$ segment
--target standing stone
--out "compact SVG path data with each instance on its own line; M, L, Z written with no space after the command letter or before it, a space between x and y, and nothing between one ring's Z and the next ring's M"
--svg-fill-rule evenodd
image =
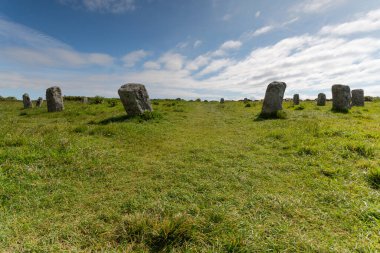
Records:
M350 108L351 96L350 87L346 85L337 84L332 86L333 107L332 109L335 111L347 112Z
M282 82L273 82L268 85L266 92L263 104L262 111L261 115L266 116L275 116L277 112L277 111L282 110L282 103L286 87L286 83Z
M81 101L83 104L87 104L88 102L88 98L87 97L83 97L82 96Z
M364 106L364 100L365 102L364 94L364 90L362 89L354 89L356 90L352 90L352 106Z
M223 97L222 99L221 97L220 102L222 104L225 102Z
M248 103L248 98L244 98L243 102L244 100L244 103Z
M300 102L299 98L299 94L295 94L294 93L293 100L294 105L299 105Z
M24 109L30 108L34 107L33 106L32 102L28 94L26 93L24 94L23 95L23 101Z
M325 106L326 104L326 95L323 93L319 93L318 95L317 102L317 106Z
M119 88L118 93L125 109L128 115L133 116L140 115L144 113L146 111L153 111L149 98L147 91L144 85L142 84L129 83L129 84L122 85L120 89Z
M60 88L56 86L52 87L51 87L46 90L46 99L48 110L48 112L55 112L62 111L64 108L62 93Z
M36 107L41 107L43 103L43 98L41 97L40 96L36 102Z

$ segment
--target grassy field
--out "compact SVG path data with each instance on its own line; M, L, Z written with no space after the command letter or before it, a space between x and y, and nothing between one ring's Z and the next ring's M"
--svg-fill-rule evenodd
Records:
M287 119L261 120L256 118L261 109L260 102L251 102L249 108L242 102L189 102L169 100L158 100L153 103L155 113L153 119L127 118L120 102L112 108L108 103L86 105L75 102L65 102L66 111L59 113L47 113L46 107L23 110L21 102L0 102L0 252L244 252L380 252L380 102L367 103L365 108L353 108L348 114L332 113L330 102L324 107L318 107L312 102L302 102L302 106L292 107L290 102L284 103Z

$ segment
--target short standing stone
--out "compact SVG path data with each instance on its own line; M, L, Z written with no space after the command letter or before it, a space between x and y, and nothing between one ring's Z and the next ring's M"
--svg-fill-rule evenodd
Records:
M41 107L43 103L43 98L41 97L39 97L36 102L36 107Z
M220 103L224 103L225 102L223 97L222 99L221 97L220 102Z
M52 87L51 87L46 90L46 99L48 110L48 112L55 112L62 111L64 108L62 93L60 88L56 86Z
M23 95L23 104L25 109L30 108L34 107L33 106L32 102L28 94L26 93L24 94Z
M300 102L299 98L299 94L295 94L294 93L293 100L294 105L299 105Z
M88 98L86 97L82 97L81 100L82 103L87 104L88 102Z
M325 106L326 104L326 95L323 93L319 93L318 95L317 102L317 106Z
M352 106L364 106L365 97L364 96L364 90L362 89L354 89L356 90L352 90Z
M333 107L332 109L335 111L340 111L345 112L349 110L350 109L351 97L350 87L346 85L337 84L332 86Z
M276 111L282 110L282 103L286 87L286 83L282 82L273 82L268 85L268 86L266 90L265 96L263 104L261 116L269 116L274 115L278 112Z
M142 84L129 83L129 84L122 85L118 92L119 95L122 103L128 115L133 116L140 115L144 113L146 111L153 111L149 98L147 91L144 85Z

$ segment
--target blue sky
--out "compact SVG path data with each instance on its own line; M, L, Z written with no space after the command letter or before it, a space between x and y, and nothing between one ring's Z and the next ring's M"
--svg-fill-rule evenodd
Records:
M380 1L370 0L152 0L0 0L0 95L21 97L27 91L34 99L44 95L46 88L55 85L61 86L65 95L117 97L117 90L123 83L136 82L145 83L152 98L170 98L237 99L245 98L262 99L267 85L274 80L285 81L288 86L286 93L287 98L298 92L302 98L313 98L320 92L326 92L331 97L330 86L335 83L343 83L355 88L363 88L368 95L380 95Z

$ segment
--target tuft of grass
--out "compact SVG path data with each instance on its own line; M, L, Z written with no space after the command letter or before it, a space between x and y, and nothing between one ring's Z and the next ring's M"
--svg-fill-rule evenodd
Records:
M345 150L365 158L373 158L375 155L375 151L373 147L371 147L361 144L349 144L345 146Z
M246 109L247 108L251 107L251 105L252 104L248 103L246 104L245 105Z
M288 117L286 112L282 110L278 110L280 111L277 111L273 113L261 113L259 114L258 119L286 119Z
M294 110L304 110L305 108L305 106L303 105L298 105L294 107Z
M368 174L368 181L373 188L376 189L380 189L380 168L373 168L375 169L371 169Z
M191 241L194 236L194 221L188 215L179 215L172 217L160 217L141 214L135 215L127 215L121 225L116 229L116 243L133 243L142 244L154 252L170 251L170 249L183 246L186 243Z

